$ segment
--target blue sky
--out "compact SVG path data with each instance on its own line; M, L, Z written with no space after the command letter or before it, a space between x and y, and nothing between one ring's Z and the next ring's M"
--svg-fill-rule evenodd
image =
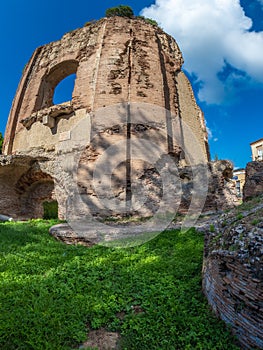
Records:
M251 158L250 143L263 137L262 116L263 86L263 0L147 0L113 1L107 0L92 2L85 0L75 0L74 2L67 0L23 1L11 0L0 4L0 23L1 43L0 68L0 132L4 132L9 112L23 69L36 47L61 38L64 33L84 25L87 21L103 17L106 9L121 3L132 7L136 15L141 13L156 20L165 31L173 35L182 50L185 62L183 67L192 83L197 100L205 115L210 137L209 141L212 159L216 155L221 159L230 159L236 167L244 167Z

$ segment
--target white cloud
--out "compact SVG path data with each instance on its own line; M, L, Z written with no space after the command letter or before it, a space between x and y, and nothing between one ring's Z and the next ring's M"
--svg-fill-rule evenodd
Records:
M208 133L208 138L209 140L213 139L213 135L211 130L206 124L207 135Z
M212 129L208 127L206 123L206 128L208 136L209 141L212 141L217 142L218 140L218 138L213 136L215 135L214 134L212 130L210 130Z
M263 82L263 32L251 32L252 20L246 16L240 4L240 0L156 0L155 4L142 10L141 15L155 19L165 31L173 35L182 50L185 62L184 67L190 74L195 74L202 83L199 93L200 100L210 103L221 103L228 95L230 91L233 96L233 89L238 89L239 81L244 85L244 79L247 83L252 81ZM223 80L219 78L218 74L226 68L226 62L236 70L228 70L228 76ZM240 75L240 71L245 72Z

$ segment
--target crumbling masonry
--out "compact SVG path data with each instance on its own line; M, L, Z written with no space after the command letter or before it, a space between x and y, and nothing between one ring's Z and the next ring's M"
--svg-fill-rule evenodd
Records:
M146 23L141 19L114 18L105 18L64 35L62 40L37 48L24 70L10 113L6 130L3 148L4 153L8 158L2 160L1 174L3 179L1 183L2 189L8 196L8 204L2 203L0 211L14 217L31 218L41 215L41 202L57 199L59 207L59 216L65 219L68 198L72 195L73 178L72 165L64 166L72 157L73 151L85 146L87 148L80 155L80 174L85 163L89 168L78 182L78 190L91 198L90 206L94 215L110 216L118 213L104 208L98 203L97 196L91 184L94 166L100 155L117 142L124 142L143 139L157 145L163 154L169 155L182 165L199 162L187 159L184 148L189 130L199 147L202 161L206 163L209 159L207 136L203 115L196 103L189 81L181 69L183 61L181 53L174 39L156 26ZM154 188L156 201L153 205L153 196L149 195L143 214L148 215L158 207L158 197L162 194L158 188L159 180L153 165L144 160L127 159L127 150L123 149L123 153L119 157L119 164L112 174L111 183L114 194L120 201L128 201L132 195L131 182L143 182L148 189L148 195ZM76 77L72 100L58 105L53 105L53 97L56 86L66 77L74 73ZM4 180L11 171L13 180ZM21 157L27 157L25 162L21 161ZM195 147L192 156L197 152ZM30 202L31 206L24 206Z

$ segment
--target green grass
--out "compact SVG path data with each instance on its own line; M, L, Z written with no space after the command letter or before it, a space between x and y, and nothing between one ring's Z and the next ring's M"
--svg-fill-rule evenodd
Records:
M236 219L239 220L240 220L244 217L242 213L238 213L240 214L237 214Z
M55 240L48 233L48 229L52 222L38 221L23 223L0 223L0 350L43 350L63 350L76 348L87 339L88 327L94 329L102 327L112 331L118 331L121 335L121 349L136 350L226 349L238 349L224 324L213 316L201 291L201 276L203 245L203 235L192 230L184 234L177 231L165 232L153 240L141 246L125 249L118 249L95 246L89 249L82 246L67 246ZM136 304L142 312L136 313ZM119 312L124 316L118 318Z

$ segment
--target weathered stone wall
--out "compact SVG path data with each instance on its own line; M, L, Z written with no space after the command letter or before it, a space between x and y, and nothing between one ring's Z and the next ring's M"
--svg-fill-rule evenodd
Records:
M223 214L219 220L215 221L210 232L206 232L206 237L203 270L203 289L209 303L219 317L229 324L239 340L242 348L250 349L263 349L263 243L263 206L262 202L263 186L263 162L256 162L254 161L247 164L246 169L246 179L243 191L243 198L245 202L242 207L228 214ZM218 192L218 188L220 192L220 186L214 186Z
M221 161L211 162L207 164L203 165L188 167L190 166L178 167L178 172L182 188L181 203L180 201L179 212L183 214L187 214L192 199L195 193L193 193L195 185L197 185L199 189L203 187L205 199L202 208L198 207L201 211L206 213L211 212L216 212L235 207L239 202L235 192L235 186L232 181L233 166L230 161L222 160ZM196 172L196 176L193 176L193 172ZM199 194L202 194L201 189Z
M263 266L262 262L263 254L263 206L261 197L261 204L256 201L252 202L248 208L238 209L227 214L223 214L212 226L206 236L203 269L203 289L209 303L217 315L228 324L230 325L234 333L237 337L242 347L249 349L263 349Z
M54 180L51 175L41 170L39 166L39 162L43 162L46 163L46 160L41 158L37 159L27 156L23 156L0 156L0 210L1 214L7 215L15 219L27 219L43 217L43 207L42 202L47 201L56 200L56 197L54 189ZM45 166L48 169L47 163Z
M100 196L104 201L115 196L122 203L131 201L131 194L135 203L145 187L145 205L137 214L149 215L157 209L162 195L160 176L161 167L168 167L167 155L171 156L176 166L184 164L191 165L208 162L209 158L206 129L202 112L196 104L191 86L181 69L183 61L182 55L174 39L159 28L139 19L114 17L106 18L66 34L60 40L38 48L26 66L15 96L7 125L3 149L5 154L29 155L36 158L45 157L46 161L37 162L42 172L48 174L54 183L54 197L58 197L60 218L65 218L67 210L76 204L67 204L78 192L87 197L98 215L104 215L95 190L91 190L94 171L100 158L107 156L107 152L118 143L122 145L110 158L116 167L104 182L113 192L106 191ZM30 208L32 215L35 207L35 215L41 214L41 206L37 204L37 196L48 196L44 191L51 192L52 185L42 179L38 184L38 190L34 189L35 183L19 194L19 205ZM60 81L73 73L77 73L71 101L57 105L53 104L54 90ZM86 170L84 182L79 177L83 168ZM171 187L170 196L176 191L176 187ZM15 178L13 185L21 180ZM112 214L118 214L115 208ZM155 169L156 161L159 171Z
M259 195L263 194L263 161L258 162L254 161L253 162L249 162L246 167L246 177L245 184L243 190L243 197L245 201Z
M215 211L226 210L234 207L239 204L239 200L236 194L235 185L232 180L233 174L233 165L230 161L224 160L216 161L210 163L211 174L209 178L209 187L206 201L205 206L205 211Z
M23 174L25 172L29 170L32 164L33 159L29 157L20 157L14 160L13 156L1 156L0 159L0 209L0 213L6 215L11 216L15 218L19 216L20 213L19 206L20 208L18 195L16 191L16 183Z
M131 19L115 17L101 19L95 23L64 35L62 39L39 48L35 52L26 67L13 102L5 134L4 153L29 153L39 147L43 150L56 152L58 143L79 119L85 113L91 115L101 108L120 103L146 103L158 106L170 111L170 116L166 115L165 126L172 139L178 125L177 118L188 125L197 139L204 155L208 159L207 135L202 112L196 104L189 81L181 70L183 61L181 53L174 39L165 33L159 28L146 23L140 19ZM76 73L76 79L71 104L53 106L53 93L58 83L64 78L72 73ZM173 153L175 145L170 139L166 146L169 153ZM179 133L185 133L183 124ZM85 132L90 135L90 128ZM92 120L92 126L97 120Z
M73 159L75 155L65 149L56 160L44 157L34 158L27 156L1 156L0 163L0 189L1 193L0 206L0 213L18 219L29 219L43 216L43 201L57 200L59 207L59 219L66 219L74 215L84 216L88 213L95 217L123 216L127 214L126 202L127 198L125 173L127 164L117 160L118 166L114 168L110 177L111 182L106 184L106 190L99 193L93 181L94 162L99 158L101 149L100 138L93 140L93 148L89 147L79 154L79 162L76 163ZM167 200L168 206L167 211L184 214L188 211L194 196L197 202L200 198L193 193L195 181L202 188L204 174L207 178L208 186L204 194L205 198L198 210L205 212L215 212L219 210L226 209L234 205L235 196L226 197L225 193L228 189L228 179L224 171L231 171L231 163L219 161L216 166L209 164L192 167L175 167L175 173L165 181L165 191L171 195ZM164 194L164 182L159 170L165 167L167 158L163 157L156 168L142 160L136 160L133 165L133 170L131 174L133 208L129 208L129 215L144 216L152 216L159 210ZM122 138L120 129L116 137ZM193 178L193 171L197 173L197 177ZM119 201L118 206L114 206L115 201ZM75 201L75 195L81 196ZM109 138L112 134L107 134Z

